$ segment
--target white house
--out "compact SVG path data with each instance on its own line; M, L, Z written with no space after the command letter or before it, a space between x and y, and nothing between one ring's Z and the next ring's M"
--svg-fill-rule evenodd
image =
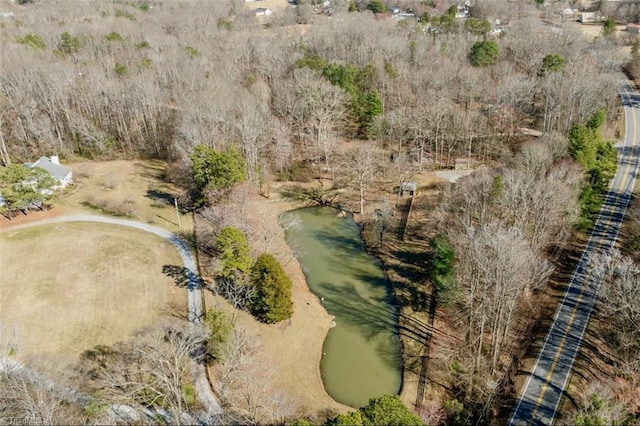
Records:
M54 178L60 183L53 187L54 190L63 188L72 183L73 175L72 170L64 166L60 165L58 156L44 157L45 156L39 158L36 162L24 165L29 168L39 167L45 170Z

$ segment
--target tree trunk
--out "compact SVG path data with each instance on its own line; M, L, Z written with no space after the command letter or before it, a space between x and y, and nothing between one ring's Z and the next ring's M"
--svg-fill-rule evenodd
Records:
M10 165L11 163L6 147L5 143L3 130L2 125L2 117L0 117L0 157L5 167Z

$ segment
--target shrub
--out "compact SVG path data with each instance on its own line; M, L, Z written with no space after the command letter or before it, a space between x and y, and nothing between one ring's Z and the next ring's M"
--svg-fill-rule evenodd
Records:
M606 37L614 36L616 31L616 22L615 18L611 17L609 17L603 22L602 29L602 34Z
M65 55L73 54L78 52L79 48L79 39L68 32L63 32L61 35L61 40L58 46L59 52Z
M198 50L191 46L187 46L186 45L185 50L189 55L191 58L195 58L200 56L200 54Z
M450 424L464 424L467 417L467 414L463 404L456 399L452 400L448 400L443 402L443 408L446 416Z
M238 151L231 147L227 148L224 152L217 151L205 145L200 144L195 147L191 155L193 177L198 188L202 189L208 186L212 189L217 190L225 190L238 183L243 182L246 178L246 161Z
M149 69L153 67L153 61L148 57L143 57L139 65L139 68L142 69Z
M220 29L231 30L232 28L232 21L223 17L219 17L217 21L217 27Z
M363 419L363 425L402 425L406 426L413 425L421 425L424 423L406 407L398 396L384 395L384 396L370 399L368 405L360 409Z
M115 17L123 17L128 19L132 21L135 21L135 15L132 13L124 10L118 9L116 9L115 12Z
M319 55L311 54L307 52L304 57L299 59L295 61L295 66L298 68L308 68L319 71L322 71L327 64L325 60Z
M368 3L367 9L371 10L374 14L385 13L387 9L385 3L381 0L370 0L369 5Z
M109 41L110 42L120 42L124 41L124 38L117 32L114 31L104 36L105 40Z
M598 213L607 190L609 182L613 177L617 168L616 160L617 154L612 144L604 140L600 132L600 128L606 120L606 116L603 110L599 110L588 120L587 124L574 126L570 131L568 136L569 142L569 149L571 157L583 167L587 178L580 193L579 199L581 210L581 217L580 228L587 228L592 225L592 217Z
M128 75L129 71L127 66L126 65L119 62L116 62L114 66L114 70L115 74L119 77L123 77L127 75Z
M406 407L398 396L384 395L381 397L375 398L371 398L367 405L358 410L336 416L335 418L329 420L326 424L330 426L349 425L363 425L370 426L385 425L400 426L423 425L423 421Z
M135 47L139 49L145 49L150 47L149 43L145 40L138 41L140 42L135 43Z
M26 46L41 50L45 50L46 45L42 39L38 34L28 33L23 37L17 39L17 42Z
M556 54L549 54L549 55L544 56L540 74L544 74L548 72L560 72L564 69L565 63L565 59L563 56Z
M455 254L445 235L441 234L430 240L431 252L431 263L429 272L430 278L435 289L438 301L447 304L451 299L455 292L456 284L454 272L454 268Z
M491 23L485 19L481 19L470 17L465 20L464 26L466 30L473 34L478 35L484 35L491 31Z
M183 384L182 387L183 394L184 400L187 406L191 407L195 405L196 400L195 399L195 389L193 385L189 384Z
M245 275L249 273L252 263L249 246L246 236L240 229L232 227L224 227L219 233L216 239L216 250L218 251L221 264L221 272L223 277L233 277L239 274Z
M231 321L223 311L212 309L210 309L205 316L204 324L208 332L207 351L210 356L215 359L218 360L222 358L224 347L227 343L233 329L233 325Z

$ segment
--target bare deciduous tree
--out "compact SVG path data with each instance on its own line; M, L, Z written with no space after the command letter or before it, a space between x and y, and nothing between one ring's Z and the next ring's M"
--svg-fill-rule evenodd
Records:
M298 230L303 226L300 218L297 214L290 212L283 213L277 218L279 227L272 226L272 224L275 219L274 217L270 217L268 212L264 211L260 213L257 228L252 230L253 237L260 241L263 246L256 252L263 253L270 253L271 244L277 236L289 230Z
M246 330L236 327L227 349L227 353L223 356L224 362L218 366L219 376L219 392L223 400L230 404L236 419L246 424L256 424L279 423L291 418L295 414L296 408L291 399L275 386L273 371L260 356L260 339Z
M370 186L379 168L379 158L373 148L362 144L345 153L343 157L342 169L343 175L341 176L350 187L358 191L359 197L359 213L364 214L365 195L367 190Z
M518 224L524 231L534 251L541 252L553 243L562 247L571 226L577 218L578 204L577 198L582 176L580 169L568 161L554 163L552 155L548 148L541 144L530 144L525 146L517 157L513 168L506 169L503 175L503 189L496 201L501 210L501 214L506 221ZM549 191L550 186L555 190Z
M140 332L132 342L120 343L111 347L99 346L83 353L84 366L83 370L90 379L91 387L100 392L108 403L120 403L140 407L153 407L167 409L169 414L167 420L176 424L181 424L185 415L190 409L183 390L191 381L190 360L203 350L204 334L195 329L188 329L168 325L160 329Z
M512 326L518 308L523 302L522 298L545 282L550 270L549 266L532 250L519 228L506 227L493 222L481 227L465 227L452 240L459 258L458 281L465 288L463 304L467 313L466 328L467 343L471 345L474 354L473 370L480 369L485 345L491 349L490 369L492 374L497 370L505 343Z
M600 287L599 296L601 300L601 315L606 318L609 325L606 336L617 353L621 355L626 362L635 363L640 362L640 268L632 259L623 256L615 250L606 256L596 260L605 270L603 282Z
M620 402L616 401L609 388L599 382L589 384L580 402L578 409L572 417L571 421L575 424L618 424L625 418L627 414L625 409Z

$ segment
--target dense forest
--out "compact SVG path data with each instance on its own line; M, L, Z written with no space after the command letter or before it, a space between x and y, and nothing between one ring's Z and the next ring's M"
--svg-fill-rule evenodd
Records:
M39 154L101 158L144 156L185 162L194 145L202 143L221 150L228 144L235 145L248 161L250 181L257 181L260 173L287 171L296 161L331 159L340 138L357 136L375 143L393 144L400 154L421 152L439 166L449 166L453 156L466 153L484 160L499 158L514 147L509 145L520 126L532 126L550 134L565 134L573 125L584 121L600 106L613 111L618 65L606 41L588 44L570 29L555 31L536 16L499 16L511 25L500 38L470 33L460 22L427 24L378 17L370 13L338 13L328 18L304 7L282 10L265 26L238 2L179 2L138 7L127 3L84 2L29 4L19 19L3 18L2 122L3 160L23 161ZM470 56L472 45L486 37L498 46L499 54L491 66L473 66ZM563 58L562 70L546 69L543 60L550 53Z
M92 1L3 2L12 13L0 16L0 162L5 166L53 154L67 160L155 158L168 162L166 178L186 188L181 207L195 210L212 225L201 249L212 253L230 237L236 245L235 224L216 203L235 183L245 180L264 193L271 181L307 181L322 175L354 193L342 202L364 222L372 219L363 194L383 178L396 179L403 173L452 168L460 157L486 169L441 190L433 210L433 228L422 232L432 259L428 278L414 285L428 287L460 340L451 347L445 387L432 395L439 402L427 413L421 411L422 421L460 423L483 418L496 403L496 388L518 361L514 356L525 340L520 334L541 314L531 301L548 283L574 233L589 229L615 167L615 152L605 137L619 137L614 124L621 114L617 95L630 49L615 33L588 40L571 25L542 21L538 1L487 0L471 6L467 18L456 18L456 2L422 0L397 2L411 17L395 20L385 10L392 3L334 0L329 13L316 2L299 1L296 8L286 4L268 17L258 17L240 1ZM260 265L224 263L224 283L236 280L238 269L250 279L269 273L288 292L291 286L276 260L264 253ZM247 305L263 322L277 322L291 316L291 303L275 301ZM625 288L638 268L621 254L612 264L611 281ZM611 344L625 344L625 361L632 377L638 377L637 336L631 331ZM204 173L230 161L241 164L242 174L219 177ZM616 12L626 17L637 9L627 5ZM213 327L223 328L224 321L212 316ZM604 295L614 301L619 291ZM234 297L245 297L236 287Z

